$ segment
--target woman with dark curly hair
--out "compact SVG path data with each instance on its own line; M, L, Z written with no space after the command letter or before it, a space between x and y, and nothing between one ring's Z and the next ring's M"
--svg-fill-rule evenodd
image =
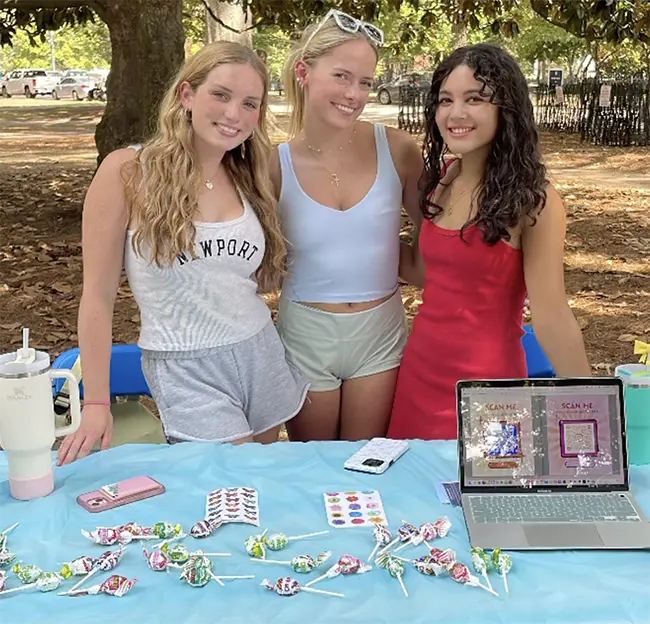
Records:
M388 436L395 438L452 439L457 435L455 384L460 379L527 377L525 354L521 343L524 300L528 294L534 328L541 344L560 376L590 376L590 372L581 332L566 299L563 270L564 243L566 223L563 201L547 179L526 80L514 59L503 48L482 44L458 49L442 62L433 77L426 111L425 166L420 184L423 219L415 226L420 233L412 246L402 244L399 275L408 282L424 288L422 305L415 320L401 366Z

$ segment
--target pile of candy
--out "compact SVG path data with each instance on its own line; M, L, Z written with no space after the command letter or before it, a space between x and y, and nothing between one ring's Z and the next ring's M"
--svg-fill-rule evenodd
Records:
M387 570L391 576L399 581L404 595L409 597L403 578L405 570L404 562L410 563L420 574L437 577L447 574L458 583L481 588L498 597L498 594L493 588L488 576L488 571L493 569L502 575L505 589L508 593L507 575L512 567L512 558L497 548L491 556L477 548L471 550L473 570L482 575L488 585L482 584L478 578L472 574L467 566L457 560L454 550L431 547L429 542L448 535L452 525L447 517L442 517L433 522L425 522L418 527L405 521L398 527L397 535L394 539L388 528L381 526L375 527L373 531L375 546L370 556L371 558L377 553L375 561L379 567ZM413 559L409 559L398 556L398 552L409 546L416 546L423 544L430 550L428 554ZM391 553L391 547L399 542L403 543Z
M66 580L78 577L78 581L70 588L57 594L64 596L83 596L103 593L115 597L125 596L139 580L113 574L99 584L80 587L99 572L112 572L122 561L129 543L140 540L143 557L151 571L168 573L177 570L178 578L192 587L205 587L212 581L223 587L225 580L254 579L254 575L220 575L215 573L212 557L230 557L232 553L192 550L180 542L187 537L181 525L162 520L151 526L142 526L134 522L112 527L99 527L91 531L81 530L82 534L95 544L119 547L96 556L83 555L63 564L58 572L47 572L35 565L16 562L16 555L8 550L8 535L17 524L0 533L0 568L13 564L11 570L22 585L7 590L7 574L0 570L0 595L32 589L42 592L57 591ZM488 553L478 547L471 550L471 564L476 577L464 563L460 562L452 549L432 546L435 540L447 537L453 525L447 517L417 525L402 521L394 537L387 526L378 525L373 528L374 546L368 558L399 582L405 598L409 595L404 579L407 563L422 575L438 577L447 575L457 583L482 589L498 597L489 578L489 571L495 571L501 575L505 591L509 592L507 576L513 566L512 557L498 549ZM296 573L306 575L323 566L331 557L331 551L325 551L315 556L299 554L287 559L268 559L267 552L285 550L292 542L330 533L326 531L290 536L278 532L267 536L268 530L249 536L244 542L244 549L253 562L289 566ZM291 577L282 577L273 582L265 578L261 585L281 596L294 596L303 591L339 597L345 594L314 589L313 585L327 579L363 574L372 570L372 566L349 554L344 554L322 574L304 584ZM206 519L194 525L189 533L192 537L205 538L221 525ZM427 553L410 559L398 555L404 548L426 546ZM155 545L151 540L163 540Z

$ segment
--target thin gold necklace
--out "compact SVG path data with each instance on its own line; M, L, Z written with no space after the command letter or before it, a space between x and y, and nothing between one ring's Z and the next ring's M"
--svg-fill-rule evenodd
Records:
M330 184L339 187L340 179L339 171L341 163L339 159L339 170L332 173L321 159L318 160L322 168L327 172L330 177ZM305 134L303 134L302 141L310 151L319 156L320 156L326 152L320 148L312 147L307 141ZM350 148L354 139L356 132L356 124L353 128L352 135L346 145L339 146L338 151L342 154ZM333 150L326 150L330 154Z

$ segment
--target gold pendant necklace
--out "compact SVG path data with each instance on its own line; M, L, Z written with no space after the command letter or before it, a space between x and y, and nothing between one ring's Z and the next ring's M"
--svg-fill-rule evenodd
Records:
M341 179L338 170L334 172L330 171L320 157L319 162L322 168L327 172L330 177L330 185L335 185L338 189ZM338 147L338 151L341 153L340 156L349 149L353 142L356 132L356 125L355 125L351 136L347 144ZM308 143L305 135L303 133L302 140L308 149L316 155L320 156L325 152L321 148L313 147ZM326 150L331 153L333 150ZM340 168L340 159L339 161L339 170Z

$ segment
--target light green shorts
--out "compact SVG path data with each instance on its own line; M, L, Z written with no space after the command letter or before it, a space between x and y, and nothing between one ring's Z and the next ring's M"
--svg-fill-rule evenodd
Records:
M339 388L343 381L384 372L399 367L407 338L406 318L399 289L391 298L372 309L353 313L331 313L282 297L280 301L277 328L285 347L287 360L304 373L311 382L310 391L327 391Z

